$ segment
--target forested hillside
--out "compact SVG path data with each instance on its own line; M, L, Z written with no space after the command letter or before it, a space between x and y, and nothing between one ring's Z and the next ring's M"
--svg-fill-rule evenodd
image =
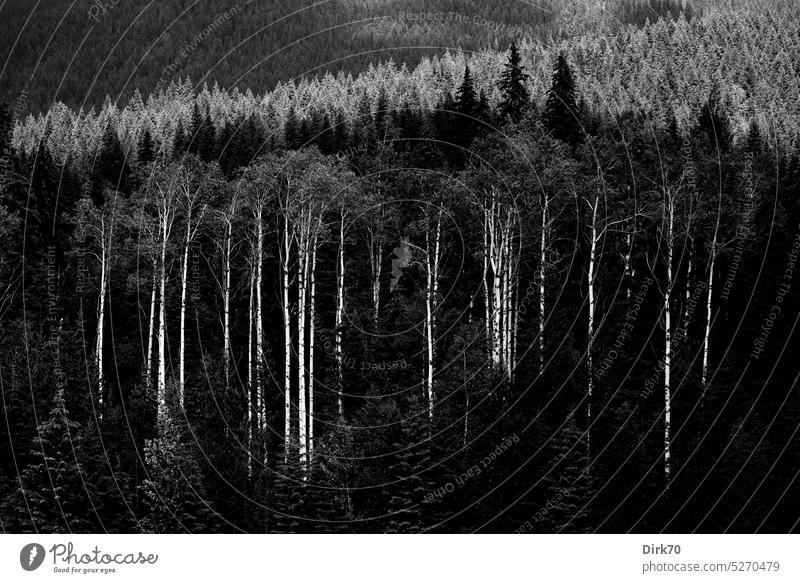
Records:
M789 9L706 8L645 23L630 6L631 24L577 31L545 43L532 38L502 49L424 57L416 67L393 63L370 64L360 75L332 74L253 91L170 82L153 94L136 90L124 105L109 99L96 109L60 105L15 122L13 103L0 111L0 320L0 428L0 527L8 532L796 532L799 514L798 461L800 284L794 281L800 242L797 55L800 26Z
M106 95L126 101L137 88L145 94L180 77L258 92L270 91L277 83L332 72L358 73L374 62L392 60L412 66L423 56L440 55L448 49L482 51L491 46L506 47L513 38L525 37L546 42L585 30L654 21L662 14L678 15L679 7L692 10L685 2L669 0L614 0L600 4L594 0L547 0L484 3L473 0L337 0L286 2L267 0L254 3L243 0L173 0L165 3L148 0L105 1L95 0L50 0L40 2L5 0L0 7L3 34L0 38L0 54L5 56L0 75L0 97L12 102L24 93L29 111L45 111L57 100L75 107L100 105Z

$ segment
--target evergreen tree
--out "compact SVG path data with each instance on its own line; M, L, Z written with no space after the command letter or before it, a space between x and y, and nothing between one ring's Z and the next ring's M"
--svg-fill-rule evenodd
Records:
M209 162L213 160L215 151L216 141L216 131L211 117L207 114L204 119L195 139L197 140L197 152L200 158L205 162Z
M205 492L204 480L192 449L185 441L187 437L170 417L166 416L159 421L162 425L159 437L149 440L145 448L145 458L147 475L141 487L148 507L148 512L141 523L146 533L193 533L214 532L217 522L213 511L209 506Z
M586 504L592 499L592 480L589 472L586 445L586 435L579 429L574 412L565 422L553 441L553 450L555 461L548 474L546 499L539 511L539 521L544 528L544 532L554 532L575 533L586 532L587 516Z
M116 131L111 124L107 124L103 136L100 148L96 157L93 175L96 187L102 187L107 184L116 190L127 191L129 170L126 156Z
M557 59L552 79L552 84L547 97L544 115L544 124L553 137L575 147L582 141L583 137L582 125L580 119L574 80L566 59L562 53Z
M184 128L182 120L179 119L177 125L173 142L172 155L176 159L181 157L187 153L189 145L189 141Z
M730 133L727 122L722 115L718 89L715 87L711 92L706 102L699 112L699 119L696 126L696 131L707 138L721 153L727 151L730 145L731 141Z
M155 146L149 129L145 129L139 144L137 160L140 166L145 166L155 160Z
M516 43L512 43L509 50L509 54L499 84L501 95L501 100L498 107L498 115L501 120L518 123L531 105L530 97L526 85L528 77L521 63L521 58Z

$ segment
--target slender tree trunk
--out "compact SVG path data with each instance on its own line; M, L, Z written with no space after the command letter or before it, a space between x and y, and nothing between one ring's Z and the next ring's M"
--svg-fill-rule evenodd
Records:
M337 400L339 417L343 418L344 414L343 395L343 359L342 332L344 305L344 292L345 276L344 253L344 212L340 217L340 221L339 242L337 256L337 288L335 322L335 357L337 376Z
M594 203L592 208L591 239L587 285L588 291L589 306L587 338L587 439L587 448L590 448L590 431L592 420L592 403L594 384L593 354L595 330L594 321L596 307L595 290L595 272L597 240L597 215L599 202L599 198L595 197Z
M168 234L168 220L165 206L165 214L162 219L161 232L162 235L161 244L159 284L159 297L160 301L159 310L158 349L158 372L157 389L158 411L159 419L163 421L166 417L166 365L165 361L166 349L166 296L165 292L166 284L166 250Z
M247 432L248 454L248 475L252 476L252 453L254 445L254 402L253 398L254 390L254 331L255 309L255 282L256 278L255 269L255 263L253 260L250 271L249 296L248 329L248 369L247 392Z
M492 301L492 295L490 291L489 280L490 249L489 230L490 232L489 221L489 211L484 208L484 230L483 234L484 238L483 269L483 283L485 299L485 320L486 342L488 362L493 363L493 335L492 316L493 312Z
M547 231L549 203L549 197L545 192L541 220L540 251L539 286L539 355L540 373L544 371L545 345L545 331L546 285L545 281L546 273Z
M231 339L230 328L230 301L231 267L232 223L230 218L226 226L226 236L223 263L223 325L224 347L223 349L225 394L229 396L230 392Z
M152 389L152 371L155 334L156 302L158 275L157 259L154 255L153 260L153 266L151 292L149 320L148 333L148 344L145 371L145 385L148 391Z
M266 429L264 399L264 368L265 364L264 349L263 314L263 295L262 291L263 281L262 273L263 263L264 234L263 229L263 211L261 205L259 205L256 218L257 242L255 266L256 306L255 322L256 336L256 366L255 370L256 390L255 398L257 425L260 441L264 439L264 434Z
M288 453L291 442L291 364L292 350L290 320L289 291L289 272L290 266L289 262L290 246L289 224L288 217L285 217L281 258L282 286L282 305L284 332L284 404L285 414L284 437L284 461L288 463Z
M426 261L427 265L426 274L426 331L425 335L426 345L426 372L425 376L426 394L428 405L429 419L433 420L433 413L435 397L434 390L434 373L436 334L435 330L436 326L435 322L437 306L440 260L441 232L441 209L436 220L434 240L432 245L429 230L426 226Z
M314 363L315 341L315 329L316 307L315 302L316 280L315 271L316 267L317 247L317 234L315 233L312 238L311 249L310 285L309 290L309 323L308 356L308 409L309 413L308 432L308 454L310 459L313 454L314 444Z
M378 330L380 307L380 283L382 272L383 250L382 237L373 233L370 238L371 242L370 262L372 285L373 315L373 321L374 329Z
M670 478L671 446L670 442L671 420L671 388L670 384L672 343L671 324L670 299L673 286L672 266L674 241L673 237L674 229L674 202L670 196L668 203L668 235L666 240L668 245L667 262L667 282L664 300L665 328L664 384L665 419L664 432L664 464L665 478L668 482Z
M98 303L98 312L96 342L96 361L98 384L98 403L99 417L102 422L102 415L104 396L104 356L103 352L104 340L105 298L107 291L107 263L108 261L105 228L105 221L101 221L101 270L100 285Z
M185 373L185 331L187 286L189 250L191 235L191 218L190 215L187 219L186 237L184 242L181 284L181 299L180 318L179 341L179 384L178 389L179 403L182 409L184 405Z
M298 396L299 438L299 458L304 468L307 462L308 438L308 418L306 394L306 352L305 348L306 338L306 303L307 293L306 286L308 274L308 258L307 227L304 223L298 246L298 265L297 269L298 287Z
M717 251L716 247L718 226L715 230L711 245L710 256L710 261L708 275L706 317L703 348L703 360L701 386L704 393L706 391L708 380L711 323L712 319L712 310L714 275L715 262Z

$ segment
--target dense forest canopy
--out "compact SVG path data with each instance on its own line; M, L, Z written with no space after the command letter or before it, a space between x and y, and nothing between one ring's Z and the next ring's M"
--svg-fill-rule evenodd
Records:
M175 55L166 46L145 77L133 76L144 41L133 42L101 93L113 93L99 105L76 85L74 96L21 120L14 101L0 109L0 389L0 528L10 532L789 532L798 527L798 368L800 285L794 281L800 242L797 55L800 25L786 6L729 8L661 2L652 21L638 2L564 4L607 14L606 24L549 15L538 7L491 8L486 17L518 24L525 16L539 32L509 46L420 57L417 65L366 58L359 74L296 75L306 62L290 51L294 81L279 67L242 85L221 73L203 76L225 50L208 42L205 64L149 93ZM422 8L422 3L338 2L353 15ZM326 59L355 46L320 44ZM361 32L391 42L391 31L375 26ZM154 6L167 19L188 2ZM334 11L308 26L315 31L331 26ZM231 56L230 76L241 66L259 59ZM459 27L439 31L445 40L467 34ZM472 3L453 1L454 10L480 12ZM108 8L133 15L134 1ZM397 30L402 36L422 25L408 21ZM265 35L256 53L272 51ZM211 15L227 9L208 2ZM374 37L363 46L386 47Z
M273 89L277 83L339 71L356 74L375 62L393 60L413 67L423 56L442 54L447 50L484 51L488 46L506 47L513 38L523 37L546 42L586 30L655 21L659 16L698 11L713 2L614 0L600 3L586 0L544 0L483 3L472 0L394 0L372 1L336 0L294 2L230 0L174 0L166 3L147 0L106 1L92 0L49 0L45 2L5 0L0 7L4 33L0 39L0 53L6 57L0 72L0 97L12 102L24 93L29 111L42 113L59 100L73 107L99 106L107 94L115 101L128 100L136 89L146 94L157 88L159 83L186 77L259 93ZM439 18L418 17L423 13L440 14Z

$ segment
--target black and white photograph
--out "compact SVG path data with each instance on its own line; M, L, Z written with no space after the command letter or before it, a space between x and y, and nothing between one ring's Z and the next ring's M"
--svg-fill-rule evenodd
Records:
M570 540L629 541L632 581L655 575L725 581L737 575L778 582L800 569L767 540L789 543L800 525L800 5L794 0L120 0L0 0L0 526L3 561L13 582L42 565L41 573L159 577L157 535L255 535L253 547L310 545L293 559L294 580L319 579L304 569L330 541L362 540L338 535L477 534L484 544L528 548ZM689 550L698 535L748 535L753 557L732 552L714 564ZM440 545L447 537L379 537L400 573L414 561L402 545ZM236 539L216 538L227 561L236 555ZM329 568L339 577L360 560L357 555ZM601 580L627 581L624 574L602 571Z

